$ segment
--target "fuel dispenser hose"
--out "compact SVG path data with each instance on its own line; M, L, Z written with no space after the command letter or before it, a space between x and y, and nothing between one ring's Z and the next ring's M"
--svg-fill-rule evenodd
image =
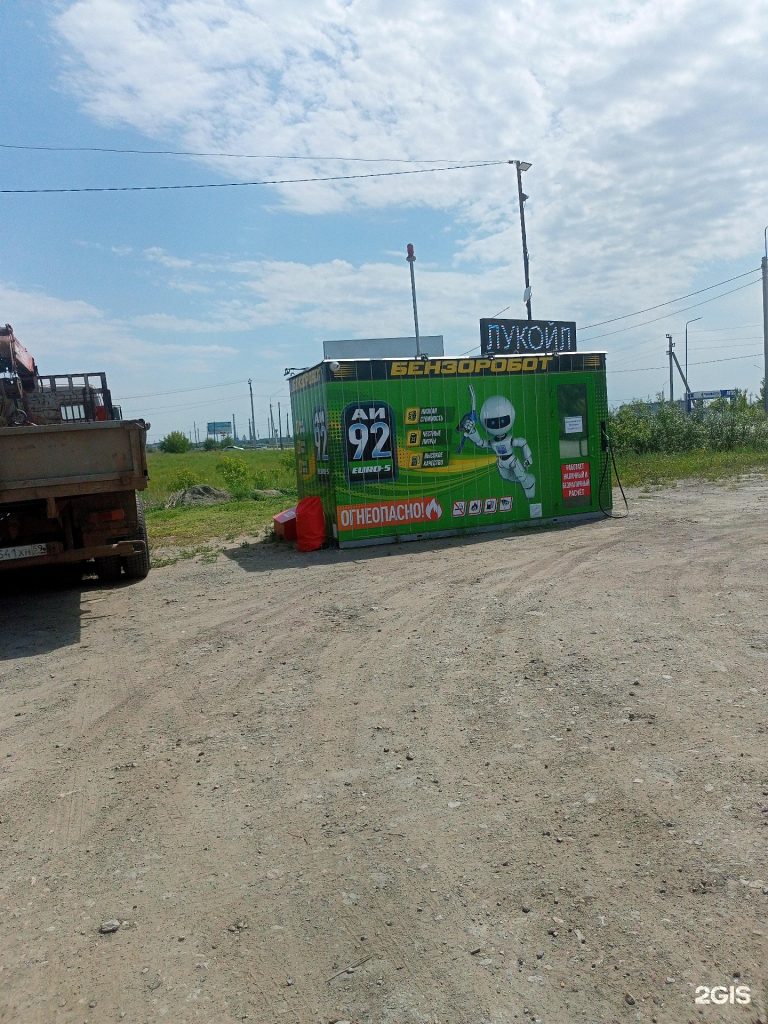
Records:
M607 453L598 488L598 500L601 511L606 518L617 519L626 518L629 514L629 508L616 463L615 456L604 421L601 425L601 438L603 451ZM603 489L607 474L610 482L610 469L612 465L624 503L626 511L618 516L605 507L603 503Z

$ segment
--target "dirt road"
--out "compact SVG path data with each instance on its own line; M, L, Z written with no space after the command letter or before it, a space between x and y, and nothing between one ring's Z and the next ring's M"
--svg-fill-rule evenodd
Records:
M765 1021L768 990L768 482L753 478L735 486L687 485L634 498L631 518L557 530L306 556L267 542L225 551L214 562L184 561L152 572L145 582L108 589L20 589L4 598L0 691L0 1020L11 1022L369 1022L379 1024L648 1021ZM696 986L747 986L726 994L736 1004L696 1005ZM97 929L111 918L121 923L110 935Z

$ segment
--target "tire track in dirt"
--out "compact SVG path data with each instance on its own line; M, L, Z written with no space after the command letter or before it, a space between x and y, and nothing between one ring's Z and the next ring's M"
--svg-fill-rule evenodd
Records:
M666 503L645 502L631 521L478 540L306 557L270 546L235 551L208 566L189 561L152 573L145 585L109 589L73 644L23 659L20 689L2 696L6 708L31 711L8 725L2 743L20 748L0 782L10 811L0 824L21 838L5 868L3 905L21 914L15 934L4 928L0 968L13 982L0 996L0 1019L79 1020L90 998L105 1019L123 1007L133 1018L311 1020L332 1018L405 1024L437 1019L517 1024L526 1005L545 1019L592 1022L625 1014L624 991L631 991L641 1012L669 1020L688 1019L694 983L712 983L737 966L756 992L761 984L757 879L767 878L761 828L760 740L755 713L767 696L753 674L764 662L753 643L764 625L765 549L761 547L763 503L711 489L670 492ZM56 806L51 797L81 778L92 779L85 803ZM119 914L130 922L112 938L94 934L99 918ZM60 670L90 679L75 696L59 679ZM329 984L330 975L370 953L372 960ZM705 935L703 919L717 920L718 930Z

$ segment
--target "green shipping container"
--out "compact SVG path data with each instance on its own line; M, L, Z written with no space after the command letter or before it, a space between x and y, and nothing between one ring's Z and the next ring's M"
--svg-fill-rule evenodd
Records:
M604 352L551 355L325 361L290 378L299 495L322 498L328 533L343 547L517 527L574 518L596 517L611 508L610 473L602 440L608 414Z

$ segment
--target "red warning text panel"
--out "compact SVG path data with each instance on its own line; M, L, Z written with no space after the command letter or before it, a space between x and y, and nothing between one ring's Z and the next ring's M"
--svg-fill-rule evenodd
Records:
M590 466L588 462L561 464L561 473L562 493L564 500L583 499L589 499L591 495Z

